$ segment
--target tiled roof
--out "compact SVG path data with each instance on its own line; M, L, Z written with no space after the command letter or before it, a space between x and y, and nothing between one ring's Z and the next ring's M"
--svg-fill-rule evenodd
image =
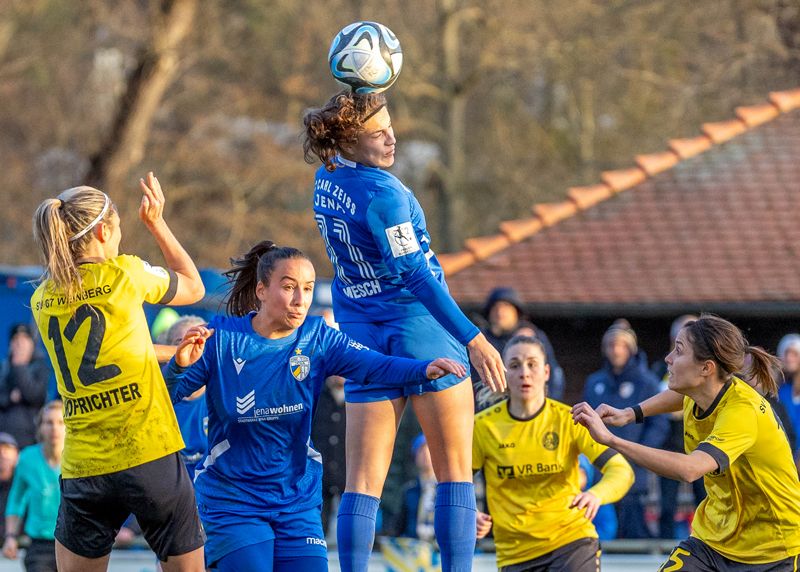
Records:
M769 103L736 109L736 120L703 124L701 137L670 140L668 151L635 157L635 167L602 173L600 184L568 189L566 202L533 205L533 217L503 222L497 235L467 239L463 252L439 255L452 293L461 304L479 304L494 286L511 285L518 289L523 300L532 305L607 306L714 304L800 303L800 88L771 94Z

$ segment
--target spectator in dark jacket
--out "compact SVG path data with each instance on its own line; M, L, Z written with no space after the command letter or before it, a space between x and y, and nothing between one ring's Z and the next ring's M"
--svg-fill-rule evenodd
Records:
M323 504L322 513L323 530L327 537L336 535L329 535L329 525L337 519L331 519L332 512L344 491L346 481L345 464L345 416L344 377L332 376L326 379L326 384L319 397L312 430L312 442L321 455L323 464L322 493Z
M9 351L8 358L0 364L0 428L14 437L21 448L36 443L36 428L34 418L46 401L50 370L48 362L36 347L33 331L27 324L20 323L13 326L10 333Z
M602 369L588 376L584 390L584 400L594 408L603 403L622 409L633 406L659 392L659 381L649 370L645 354L638 349L637 336L627 321L621 319L614 322L604 335L602 341L602 350L604 361ZM648 488L648 471L632 463L636 480L629 494L616 504L619 523L618 538L647 538L652 536L647 528L644 515L644 503ZM616 436L651 447L660 448L666 441L669 431L668 419L664 416L647 417L643 424L631 424L624 427L610 428Z
M533 336L542 341L551 373L547 391L547 397L558 400L563 400L565 388L564 373L557 361L553 347L544 331L528 321L524 311L524 305L515 289L508 287L499 287L492 290L486 300L483 313L486 323L482 330L488 341L501 353L507 342L522 328L530 328ZM473 384L480 384L480 379L473 370Z

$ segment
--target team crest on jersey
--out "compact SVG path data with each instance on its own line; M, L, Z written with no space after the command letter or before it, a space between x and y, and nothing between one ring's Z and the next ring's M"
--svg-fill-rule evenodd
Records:
M559 435L555 432L546 432L543 438L542 443L545 449L550 450L554 450L558 447L559 441Z
M310 358L300 354L301 350L296 349L297 355L290 357L289 362L290 370L294 378L298 381L303 381L308 375L310 371Z

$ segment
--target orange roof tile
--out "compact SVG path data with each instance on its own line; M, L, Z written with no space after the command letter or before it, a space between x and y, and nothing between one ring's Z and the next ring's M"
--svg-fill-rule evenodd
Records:
M788 112L800 107L800 88L797 89L770 93L770 100L783 112Z
M465 242L466 247L474 256L476 260L482 260L509 246L511 242L507 236L503 234L489 236L468 238Z
M637 155L635 159L637 164L647 175L652 176L670 168L677 164L680 158L674 151L666 151L664 152L642 155Z
M513 242L518 242L530 236L543 228L543 224L539 218L531 218L504 221L500 223L500 230Z
M613 190L607 184L601 184L597 185L576 187L571 187L567 192L568 197L573 200L578 208L581 210L588 208L608 198L613 195Z
M514 285L527 303L547 307L659 305L677 308L687 304L755 304L800 303L800 226L796 222L800 206L800 89L770 93L770 103L736 108L737 120L703 124L703 136L669 141L669 151L636 156L637 167L602 173L603 184L569 188L565 202L534 205L531 218L501 222L501 234L467 240L464 252L439 255L452 292L459 302L480 304L493 286ZM615 193L630 188L624 200Z
M534 205L532 209L535 215L539 217L543 226L550 226L562 220L571 216L577 212L577 207L575 203L570 201L565 201L556 203L544 203Z
M628 189L640 183L646 179L647 174L640 168L625 169L601 172L601 180L617 193Z
M747 125L742 121L738 119L712 123L703 123L702 130L713 142L718 144L729 140L747 130Z
M706 136L700 136L693 138L689 138L673 139L669 141L669 147L682 159L686 159L694 156L707 150L712 146L712 142L710 138Z
M781 112L774 104L763 104L761 105L737 107L735 111L737 116L749 127L755 127L773 119Z

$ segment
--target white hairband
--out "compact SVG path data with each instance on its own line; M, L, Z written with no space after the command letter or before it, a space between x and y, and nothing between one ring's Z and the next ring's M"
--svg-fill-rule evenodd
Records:
M102 220L106 214L108 210L110 203L109 197L104 194L105 200L104 205L99 214L89 225L79 232L73 236L69 238L70 242L74 241L80 238L88 232Z

